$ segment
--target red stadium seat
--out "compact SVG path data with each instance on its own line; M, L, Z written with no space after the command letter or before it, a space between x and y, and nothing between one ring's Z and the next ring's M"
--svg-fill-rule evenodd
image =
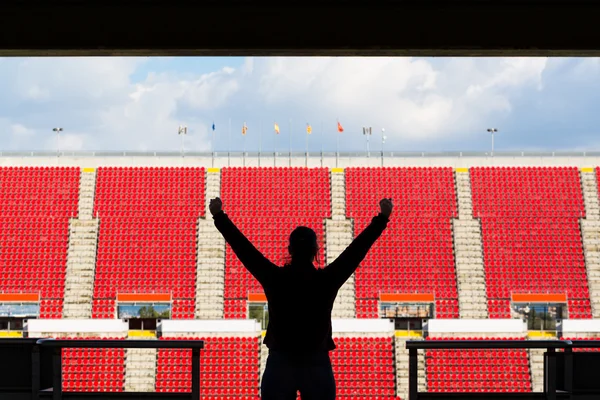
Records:
M357 303L357 318L379 318L378 301L380 293L423 293L434 294L436 301L436 318L458 318L458 299L453 249L452 218L457 217L457 203L452 168L400 168L396 167L370 168L357 167L345 169L346 189L346 216L354 219L354 234L356 235L371 222L371 218L379 212L378 201L385 197L391 197L395 203L394 214L386 232L375 244L356 272L355 286Z
M292 230L299 225L305 225L315 230L320 244L324 243L324 219L331 217L331 199L328 170L324 168L267 168L233 167L222 169L221 195L230 216L240 229L266 257L278 265L282 265L286 263L288 238ZM243 267L227 244L226 253L224 308L225 318L242 319L247 315L246 304L249 293L262 293L262 287ZM322 244L318 254L320 266L323 266L324 248Z
M63 364L63 390L65 391L121 392L124 390L125 368L125 349L74 349L66 348L62 350ZM93 339L97 340L101 338L75 338L78 339ZM102 338L105 339L123 339L121 338Z
M205 346L200 354L200 385L202 398L209 398L213 396L225 396L229 398L240 400L248 396L255 398L259 395L259 376L260 368L259 355L261 337L202 337L200 338L187 338L204 340ZM159 349L157 363L156 392L191 392L191 350L165 349ZM169 340L169 338L161 338L161 340ZM171 338L179 340L186 338Z
M205 168L178 167L174 168L120 167L98 167L94 211L94 215L100 219L97 261L92 318L116 318L115 301L117 293L167 293L172 295L172 319L189 319L194 317L196 288L197 220L205 214Z
M471 168L473 215L481 220L489 314L491 318L510 318L510 299L512 293L563 293L567 295L569 318L591 318L591 309L581 234L578 219L585 216L581 183L578 169L574 167L496 167Z
M0 231L0 291L6 293L40 293L40 318L61 318L64 293L67 255L69 235L69 218L77 217L78 211L80 169L75 167L0 167L0 223L3 227Z
M480 350L475 349L471 350L427 350L425 356L426 362L427 390L431 392L531 392L531 378L527 350L523 349L493 349ZM453 340L496 340L492 338L452 338ZM442 341L445 339L428 339Z

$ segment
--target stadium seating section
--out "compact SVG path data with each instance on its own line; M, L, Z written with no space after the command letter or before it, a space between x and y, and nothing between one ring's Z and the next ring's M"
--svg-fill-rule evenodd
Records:
M526 349L493 349L449 350L426 350L426 357L427 390L431 392L531 392L531 376ZM453 340L494 340L486 338L453 338ZM512 340L509 338L502 338L502 340Z
M195 309L197 221L205 212L205 168L187 168L106 167L98 168L94 209L94 214L100 221L93 309L93 318L115 318L115 298L118 293L155 293L170 294L173 300L172 315L174 319L193 318Z
M396 400L395 376L394 343L392 337L337 337L335 340L337 347L335 351L331 352L331 360L337 387L337 396L343 399L375 398L389 400Z
M472 187L473 215L481 220L489 314L491 318L510 318L510 299L512 293L558 293L567 295L569 318L591 318L591 310L581 234L578 219L585 216L585 211L579 173L576 167L507 168L503 167L494 168L482 167L470 169Z
M61 318L64 292L69 230L69 218L77 217L80 172L80 168L52 167L0 167L0 252L0 291L4 293L27 293L40 295L40 318Z
M67 392L69 391L86 392L101 392L105 391L114 392L122 392L124 387L125 369L125 349L81 349L66 348L62 350L63 364L63 390ZM117 340L123 338L103 338ZM98 340L98 338L82 338L85 339L91 339Z
M195 318L198 219L205 216L205 168L186 167L98 167L93 215L100 220L91 318L115 318L117 294L170 294L173 319ZM473 213L481 222L488 308L490 318L510 318L511 294L566 294L569 318L592 318L579 218L586 217L579 170L571 167L478 167L470 169ZM355 237L379 211L378 200L390 196L395 204L394 216L383 236L378 240L354 274L357 318L379 318L378 301L382 293L435 295L435 318L459 318L452 222L457 216L457 197L452 167L354 167L345 169L346 218L352 218ZM62 318L70 219L78 216L80 169L73 167L0 167L0 293L23 293L40 294L40 318ZM273 262L282 266L286 264L289 233L302 224L315 230L320 244L317 267L325 266L325 220L332 215L330 175L328 168L229 167L221 169L221 194L227 213L251 242ZM508 350L427 350L425 354L428 392L528 392L532 390L527 350ZM350 400L378 399L397 400L394 337L335 337L337 348L331 355L339 398ZM261 337L209 337L195 338L206 341L201 356L201 398L255 400L259 397ZM65 391L124 391L125 349L63 349L63 386ZM225 259L224 318L246 319L248 294L263 292L259 283L249 274L227 244ZM160 349L157 357L156 390L160 392L189 392L191 388L191 350Z
M250 168L233 167L222 169L221 195L227 211L232 220L249 239L265 256L278 265L285 265L289 235L293 229L299 225L307 226L315 230L321 247L318 254L318 262L322 267L324 259L324 219L331 217L331 200L328 169L324 168L309 169L303 168ZM262 293L262 287L241 264L227 244L225 274L225 318L246 318L248 293Z
M346 168L346 216L354 219L354 235L358 234L379 211L379 201L385 197L393 199L395 205L394 216L385 233L375 244L356 273L356 309L358 318L377 318L379 314L377 307L380 293L421 293L434 294L436 301L436 318L458 318L458 299L453 250L452 219L457 216L457 202L452 168Z
M178 340L200 339L205 341L205 348L201 351L200 368L200 393L202 399L229 399L246 400L255 399L259 393L259 371L260 337L200 337L198 338L171 338ZM161 349L158 353L158 366L156 378L156 392L191 392L191 350Z

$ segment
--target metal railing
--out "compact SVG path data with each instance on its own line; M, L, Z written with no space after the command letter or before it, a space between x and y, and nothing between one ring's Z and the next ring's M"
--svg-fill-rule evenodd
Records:
M71 152L41 151L0 151L0 157L49 157L53 158L60 157L189 157L217 157L221 158L232 157L244 157L257 158L260 153L260 158L279 157L283 158L296 157L306 157L310 158L329 157L366 157L367 153L363 151L348 152L322 151L307 152L301 151L284 152L262 151L245 151L185 152L184 154L174 151L170 152L162 151L75 151ZM467 157L492 157L491 152L479 151L442 151L436 152L406 151L382 151L370 151L370 157L375 159L379 157L394 158L452 157L456 158ZM494 151L493 158L504 157L600 157L600 151Z
M40 339L35 343L41 347L45 347L53 349L52 360L52 400L63 400L62 375L62 349L67 348L114 348L118 349L137 348L164 349L192 349L191 388L191 392L188 398L196 400L200 398L200 351L204 346L204 341L198 340L167 340L163 341L157 340L78 340L50 339ZM34 374L37 374L37 379L33 379L34 386L33 393L39 393L40 389L40 352L34 352L33 357L33 368Z

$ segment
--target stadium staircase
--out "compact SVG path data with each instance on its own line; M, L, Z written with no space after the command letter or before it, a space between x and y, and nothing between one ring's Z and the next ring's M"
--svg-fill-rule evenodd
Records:
M325 225L326 237L326 250L327 264L333 262L345 249L353 240L353 231L352 220L346 218L346 208L345 177L343 170L339 169L333 169L330 174L331 178L332 214L332 219L326 219ZM356 314L355 309L355 274L353 274L340 289L334 303L332 314L332 318L355 318Z
M259 385L259 389L262 382L262 380L263 374L265 370L269 351L268 347L264 344L262 343L264 338L264 333L265 335L266 331L263 331L263 336L261 336L260 341L260 359L259 380L260 384Z
M205 216L198 219L198 248L196 298L196 319L222 319L224 315L224 282L225 260L225 242L222 236L215 227L209 209L210 199L220 196L221 182L220 169L209 168L207 173L206 182L206 194L205 198L206 208Z
M157 349L126 349L125 354L125 392L154 392L156 384L157 354ZM129 337L132 339L145 339L142 337ZM150 340L155 340L155 338L147 338Z
M486 296L481 229L480 220L473 218L470 176L468 169L457 169L455 175L458 205L458 219L453 219L453 227L459 306L460 318L471 319L483 319L488 317Z
M99 220L93 218L93 214L96 174L94 170L88 170L84 168L81 174L79 193L79 218L69 220L69 243L67 261L65 285L65 294L63 314L63 318L80 319L89 319L92 315L92 299L95 273L96 253L99 225Z
M581 177L583 193L583 197L586 211L586 217L580 220L585 260L590 294L592 313L593 318L600 318L600 211L598 191L598 179L596 171L591 168L587 169L585 168L581 170Z
M543 361L545 349L529 349L529 363L531 372L532 390L534 392L543 392L544 359ZM544 340L543 336L535 339L538 340Z
M397 395L402 399L407 399L409 391L409 352L406 348L406 340L420 340L419 338L403 336L396 336L395 338L394 348L395 346L395 365L396 377ZM418 380L419 392L426 392L427 387L425 369L425 354L424 350L418 350Z

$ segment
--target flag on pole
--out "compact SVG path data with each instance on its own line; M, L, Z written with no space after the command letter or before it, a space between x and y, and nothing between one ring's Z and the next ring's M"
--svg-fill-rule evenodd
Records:
M312 133L312 129L311 125L307 123L307 125L306 130L307 134L311 134Z
M337 129L339 133L342 133L344 130L342 126L338 120L337 125Z
M274 123L274 129L276 133L276 134L280 134L280 129L278 124L276 123Z
M245 121L242 128L242 135L246 135L247 131L248 127L247 129L247 126Z
M215 124L213 121L212 128L213 133L214 132L216 128Z

